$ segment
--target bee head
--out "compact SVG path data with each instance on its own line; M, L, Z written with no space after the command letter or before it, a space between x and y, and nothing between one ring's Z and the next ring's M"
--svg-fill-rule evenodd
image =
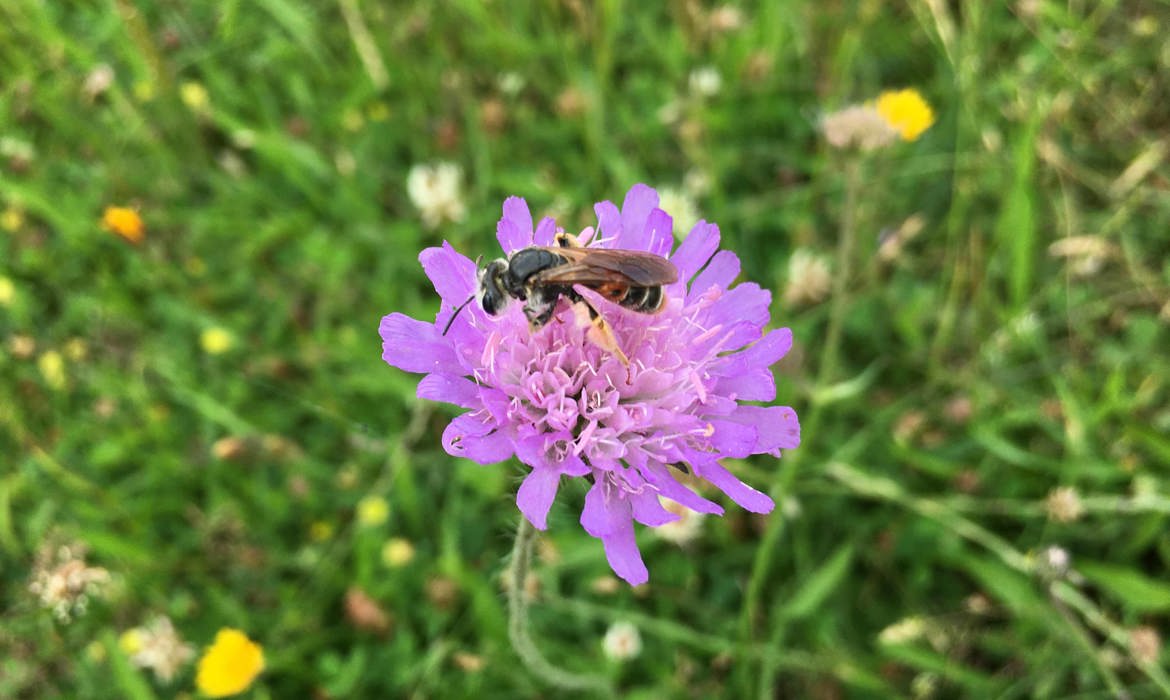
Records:
M479 269L477 276L478 287L477 292L477 298L481 307L488 315L496 315L506 306L509 298L504 285L504 276L508 268L508 262L503 259L497 259Z

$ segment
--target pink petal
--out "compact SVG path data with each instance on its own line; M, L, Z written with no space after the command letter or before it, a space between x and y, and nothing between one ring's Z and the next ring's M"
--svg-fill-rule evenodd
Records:
M687 297L688 301L706 292L713 286L724 290L733 282L740 272L740 260L732 251L722 250L714 255L706 267L697 276L690 287L690 291Z
M626 501L616 498L609 500L604 494L604 478L599 477L587 493L580 519L580 523L589 534L595 537L604 537L618 530L624 523L628 524L631 518L629 505Z
M800 424L796 413L791 407L781 406L763 406L741 405L736 412L728 416L726 420L752 426L757 434L757 440L753 453L770 453L779 448L793 449L800 445Z
M552 246L555 240L556 228L554 219L550 217L543 217L537 226L534 237L533 244L539 246Z
M614 247L623 249L640 250L648 250L648 239L646 228L648 218L652 210L658 206L659 198L655 190L644 184L636 184L628 192L622 206L621 236Z
M550 468L533 468L523 482L517 491L517 504L520 510L533 526L540 530L547 530L547 516L556 495L559 484L560 476L559 472Z
M480 406L482 402L479 398L479 387L473 382L461 376L434 373L426 375L419 383L416 394L419 398L449 403L466 408L474 408Z
M419 259L428 277L444 302L452 306L460 304L473 295L476 282L476 268L474 262L453 249L449 243L444 241L442 247L427 248L420 253Z
M505 253L510 253L515 250L533 245L533 231L532 218L525 200L519 197L512 196L506 199L503 206L503 215L497 226L497 237L500 244Z
M657 527L678 520L682 517L667 510L663 507L656 494L650 491L639 494L630 495L633 517L637 522L650 527Z
M648 571L637 547L632 522L627 522L624 527L610 535L602 538L607 560L615 574L633 586L640 585L648 581Z
M646 248L649 252L665 257L669 254L674 241L673 230L673 221L671 216L663 210L656 208L650 213L646 226L647 235Z
M737 504L750 512L761 513L770 513L775 507L774 501L766 495L744 484L721 465L714 461L709 461L696 468L696 472L704 479L721 490Z
M610 241L604 247L617 248L616 242L622 231L620 211L611 201L603 201L595 204L594 209L598 218L597 239Z
M511 441L504 433L483 422L472 413L465 413L452 421L445 430L442 437L443 448L452 456L470 459L481 464L495 464L511 457L514 451Z
M383 342L383 360L391 365L408 372L423 373L442 373L454 375L462 374L463 370L450 344L432 324L422 322L399 313L394 313L382 318L379 329Z
M692 276L708 262L718 249L720 238L720 233L718 227L705 221L701 221L696 224L670 259L678 267L681 283L689 282Z

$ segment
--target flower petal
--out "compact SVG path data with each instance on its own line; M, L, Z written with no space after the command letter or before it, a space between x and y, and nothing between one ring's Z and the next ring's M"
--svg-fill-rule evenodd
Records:
M620 528L623 522L628 523L630 519L630 508L628 503L620 499L606 499L604 486L605 480L604 476L599 476L586 495L583 509L580 518L580 523L589 534L595 537L604 537Z
M655 493L648 490L639 494L631 494L630 499L632 507L633 517L638 522L650 527L656 527L682 519L679 515L666 510Z
M653 254L665 257L669 254L674 241L673 230L673 219L668 213L656 207L649 215L646 226L647 238L647 250Z
M381 320L379 331L383 341L383 360L391 365L408 372L423 373L441 373L460 375L463 371L450 344L433 324L422 322L399 313L392 313Z
M604 247L617 248L616 242L622 231L621 213L613 203L607 200L595 204L594 210L598 218L597 240L607 240L610 242Z
M714 373L725 376L732 376L753 369L770 367L786 355L792 347L793 341L792 331L788 328L779 328L771 331L758 341L744 350L724 357Z
M696 472L703 478L721 490L737 504L750 512L761 513L770 513L774 508L774 501L766 495L746 485L733 475L725 468L716 461L707 461L700 466L696 465Z
M429 279L444 302L453 305L457 305L465 301L474 294L476 281L476 268L474 262L456 251L448 242L444 241L441 247L430 247L420 252L419 259Z
M510 253L521 248L533 245L533 227L531 214L525 200L519 197L513 196L506 199L503 206L503 215L497 225L497 238L505 253Z
M735 279L739 274L741 268L739 258L732 252L728 250L721 250L714 255L704 269L696 277L690 288L687 298L688 302L707 291L714 286L725 290Z
M677 482L662 465L661 470L653 468L643 471L648 481L657 488L660 494L696 512L722 515L724 510L721 506L696 494L688 488Z
M533 526L541 531L547 529L547 515L554 500L559 486L560 474L557 470L546 467L532 469L519 488L517 494L517 506Z
M419 398L449 403L466 408L475 408L480 406L482 402L479 398L479 387L473 382L461 376L454 376L446 374L433 373L425 376L419 383L416 394Z
M714 391L722 395L730 397L740 401L771 401L775 399L776 393L775 379L770 370L758 368L749 370L742 370L737 373L730 373L720 377L714 385Z
M648 580L648 571L641 556L636 543L632 522L627 522L624 527L610 535L602 538L607 560L615 574L633 586L641 585Z
M727 416L727 420L752 426L756 432L758 438L753 453L770 453L777 449L793 449L800 445L800 427L798 417L792 408L784 406L765 406L742 405L732 414Z
M691 230L683 242L670 258L679 270L680 282L685 283L708 262L718 249L720 238L718 226L700 220Z
M755 427L738 422L719 418L713 418L709 421L714 430L709 442L722 456L738 458L742 458L758 452L756 448L758 440L758 435Z
M442 441L445 450L452 456L470 459L481 464L495 464L511 457L515 451L511 441L502 431L495 429L494 425L486 424L473 413L469 412L455 418L444 431Z
M555 241L556 229L555 220L551 217L543 217L537 226L534 235L533 244L539 246L552 246Z
M649 250L649 237L647 231L647 221L651 211L657 207L659 202L658 192L644 184L636 184L628 192L622 206L621 236L613 247L617 248L635 250Z

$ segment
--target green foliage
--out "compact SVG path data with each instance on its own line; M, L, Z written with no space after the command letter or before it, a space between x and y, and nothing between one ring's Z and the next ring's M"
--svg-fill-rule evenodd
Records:
M1158 3L768 3L743 8L741 26L717 30L703 4L450 2L60 3L14 0L0 7L0 571L0 697L165 697L194 692L193 664L164 684L118 648L119 635L162 614L199 650L223 627L239 627L264 646L267 664L249 697L554 697L510 649L502 575L509 550L519 469L461 464L443 453L438 438L455 409L417 401L414 378L380 361L378 318L393 311L429 318L439 303L417 263L418 251L447 239L466 253L492 255L501 201L515 193L573 230L593 223L592 202L620 198L635 181L682 190L691 172L710 183L692 193L699 211L743 258L744 276L774 290L773 322L793 327L798 347L776 369L781 399L801 414L805 443L782 459L755 459L733 466L781 505L765 519L731 508L684 549L642 533L651 582L646 590L612 589L601 546L576 524L584 490L566 484L535 563L542 593L532 605L534 639L547 659L572 671L600 673L632 697L1048 697L1170 694L1170 681L1128 641L1141 626L1170 634L1169 519L1170 273L1165 17ZM919 140L863 155L832 150L818 131L823 114L907 85L926 95L939 119ZM61 544L84 543L87 563L110 571L112 582L68 622L57 621L28 587ZM405 191L411 166L441 161L462 166L467 218L428 229ZM786 303L790 256L800 247L833 261L833 288L822 302ZM640 627L645 649L635 661L607 662L599 645L608 624L625 618ZM146 240L134 246L100 227L104 208L135 207L146 223ZM692 94L690 73L709 65L723 77L716 95ZM354 508L370 494L389 502L386 522L361 523ZM388 616L382 627L355 612L346 592L358 590ZM916 617L923 632L894 644L878 641L883 629ZM388 566L383 549L392 536L414 545L410 563ZM200 345L205 330L227 330L232 346L216 355ZM1069 553L1071 570L1043 563L1049 545ZM1056 487L1074 487L1080 508L1060 510ZM1078 254L1051 245L1083 235Z

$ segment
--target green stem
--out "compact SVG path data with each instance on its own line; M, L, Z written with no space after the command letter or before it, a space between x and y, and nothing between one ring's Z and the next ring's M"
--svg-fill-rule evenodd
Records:
M801 423L802 436L816 435L823 421L826 402L816 400L836 378L841 351L840 347L845 317L849 307L848 291L851 280L856 239L862 160L852 156L844 161L844 203L838 234L838 241L828 324L809 417ZM784 529L785 518L772 517L768 523L756 555L745 598L744 611L740 621L741 631L748 641L758 639L762 614L761 603L767 578ZM781 461L781 473L769 491L774 501L779 501L791 490L804 451L798 449ZM767 695L773 683L778 666L765 658L759 678L759 687L762 695ZM773 639L778 640L783 633L782 629L773 630Z
M531 569L535 530L525 517L520 516L508 572L508 584L509 637L514 650L531 673L552 686L562 690L596 690L612 696L613 690L607 680L598 676L576 674L557 667L548 661L536 646L530 634L528 609L529 603L525 584Z

